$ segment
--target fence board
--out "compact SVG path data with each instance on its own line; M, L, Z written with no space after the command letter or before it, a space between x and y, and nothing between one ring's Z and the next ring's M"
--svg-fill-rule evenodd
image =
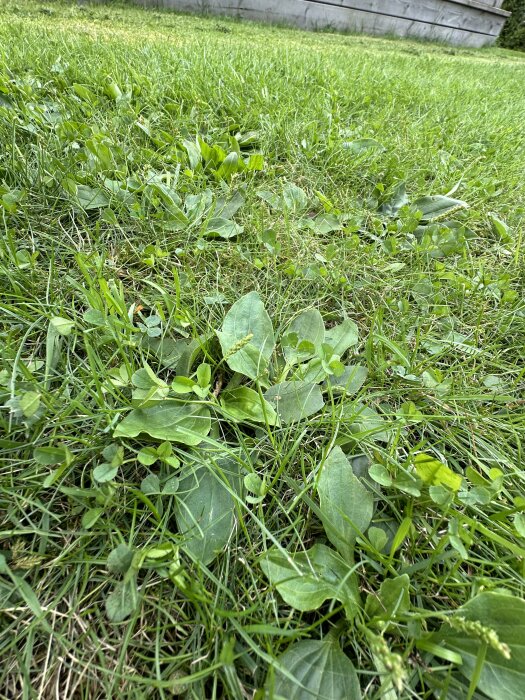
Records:
M503 0L488 0L484 4L478 0L390 0L386 3L382 0L138 0L143 5L234 16L256 20L288 24L306 29L328 29L375 34L394 34L398 36L443 41L453 44L478 47L494 43L508 14L497 7Z

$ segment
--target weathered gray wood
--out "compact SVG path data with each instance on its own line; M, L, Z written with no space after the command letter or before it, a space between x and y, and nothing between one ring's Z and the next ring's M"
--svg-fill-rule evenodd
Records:
M501 27L501 20L500 11L491 10L487 12L487 6L473 0L420 0L416 3L412 0L390 0L386 3L382 0L326 0L327 3L374 13L385 16L399 17L425 23L441 25L447 27L469 29L488 34L498 34Z
M379 0L142 0L142 4L153 6L234 16L261 21L290 24L305 29L328 29L376 34L394 34L399 36L444 41L452 44L478 47L493 43L498 35L508 13L476 0L390 0L386 2Z
M504 0L443 0L443 1L457 4L461 5L465 5L478 8L483 10L487 10L487 5L490 11L496 11L500 14L506 14L507 17L510 13L506 13L506 11L500 9L502 4Z
M499 8L501 8L503 4L504 0L483 0L486 4L492 7Z

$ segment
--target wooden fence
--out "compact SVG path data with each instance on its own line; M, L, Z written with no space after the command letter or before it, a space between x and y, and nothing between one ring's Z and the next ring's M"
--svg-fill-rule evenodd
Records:
M451 44L479 47L494 43L509 13L501 9L503 0L137 0L141 5L204 13L220 14L276 23L282 23L307 29L327 29L374 34L386 34L447 42Z

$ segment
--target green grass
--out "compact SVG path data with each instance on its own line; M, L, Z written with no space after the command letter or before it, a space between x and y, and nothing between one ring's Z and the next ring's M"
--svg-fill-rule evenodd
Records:
M465 50L420 43L293 30L120 7L17 1L0 6L0 589L0 698L262 698L271 662L297 642L336 638L355 666L365 698L497 698L465 661L463 676L446 618L482 591L508 592L518 622L524 593L525 507L523 458L525 366L525 132L524 57L504 49ZM269 417L236 420L224 402L231 379L263 393L266 382L235 375L215 335L232 303L253 290L259 292L280 339L270 364L271 383L291 376L281 363L288 322L305 309L319 309L328 329L350 318L359 334L340 360L367 369L366 380L352 397L323 385L324 406L302 421L272 426ZM374 505L373 530L361 533L355 546L355 575L361 600L352 616L336 598L303 613L290 606L264 574L260 562L273 546L294 555L331 540L322 493L323 468L333 445L341 444ZM210 389L187 395L211 409L212 427L202 447L189 448L172 439L172 454L149 465L142 449L162 441L112 435L132 406L131 375L150 366L166 395L176 373L169 351L194 338L196 353L185 369L189 377L203 361L211 367ZM227 542L206 565L180 527L182 494L196 462L212 488L226 494L235 527L227 527ZM209 216L181 224L179 205L204 192L212 200L239 192L244 201L231 220L241 227L230 239L210 235ZM366 606L386 579L409 576L409 604L398 602L381 621ZM464 202L421 228L420 197L447 194ZM123 622L109 621L105 603L124 579L117 569L127 570ZM419 453L448 466L444 486L422 477ZM179 492L161 495L149 475L180 478ZM134 551L133 565L112 562L107 556L121 543ZM189 156L184 143L200 136L216 153ZM291 183L300 188L297 207L284 206L279 196ZM109 461L117 472L105 484L93 477L93 468ZM241 144L232 175L218 162ZM355 421L362 404L375 411L373 421ZM385 207L404 191L408 195L389 214ZM259 192L277 193L273 206ZM514 663L525 660L511 643Z

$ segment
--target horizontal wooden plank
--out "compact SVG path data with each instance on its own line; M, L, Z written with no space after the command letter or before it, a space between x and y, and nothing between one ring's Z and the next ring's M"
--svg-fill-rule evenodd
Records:
M455 28L461 28L489 34L499 34L503 21L500 12L486 6L484 7L478 2L468 0L468 4L463 0L420 0L416 2L412 0L389 0L388 4L382 0L307 0L324 4L330 4L377 14L397 17Z
M482 10L491 11L506 17L510 15L511 13L501 9L504 0L441 0L444 2L468 6Z
M503 4L504 0L479 0L479 2L483 5L488 6L492 8L501 8L502 4Z
M443 41L451 44L478 47L494 43L500 28L491 29L491 33L479 31L470 26L449 26L408 17L388 15L371 10L370 6L379 0L357 0L363 5L357 9L347 5L354 0L329 0L330 4L324 2L309 0L136 0L143 5L234 16L261 21L288 24L306 29L327 29L375 34L394 34L398 36ZM394 0L408 6L421 6L422 0ZM432 0L434 3L448 4L447 0ZM392 2L378 4L392 6ZM499 17L502 25L505 18ZM427 4L430 0L423 0Z
M464 12L468 14L472 11L476 14L480 12L508 17L511 13L499 8L504 0L489 0L498 4L492 5L482 0L387 0L389 1L379 0L336 0L337 3L352 7L362 6L383 14L394 15L401 13L416 16L421 19L429 13L439 12L445 14L449 12ZM320 2L333 2L333 0L316 0Z

